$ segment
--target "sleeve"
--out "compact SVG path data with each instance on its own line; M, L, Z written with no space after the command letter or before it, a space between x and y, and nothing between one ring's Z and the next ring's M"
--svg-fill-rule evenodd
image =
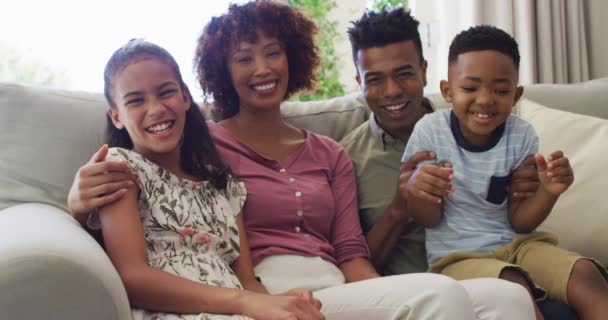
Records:
M521 137L521 148L516 156L516 162L512 170L516 168L529 156L538 153L539 149L539 140L538 136L535 131L535 130L531 124L525 121L520 119L523 124L522 129L522 135L518 135Z
M246 188L244 182L240 182L231 176L228 176L227 183L225 193L226 197L231 208L234 216L237 216L241 211L245 201L247 193Z
M400 162L404 163L412 156L418 152L423 151L436 151L432 139L432 132L429 123L429 118L427 114L416 124L412 133L408 141L403 155ZM432 163L434 161L425 161L420 164L428 163Z
M369 249L361 228L358 212L358 203L356 185L356 179L352 162L342 147L338 146L340 150L331 178L331 186L335 204L336 215L332 227L331 237L331 242L335 252L335 258L338 265L349 260L357 258L369 258L370 254Z

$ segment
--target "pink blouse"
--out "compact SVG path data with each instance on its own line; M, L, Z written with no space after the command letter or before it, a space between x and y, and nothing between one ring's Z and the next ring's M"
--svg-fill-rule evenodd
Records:
M247 197L243 209L243 213L254 266L267 256L283 254L290 254L306 256L318 256L337 265L356 258L369 258L369 250L361 228L357 208L356 181L351 160L341 146L329 138L306 131L306 140L303 146L282 163L262 156L237 140L229 131L219 124L208 122L209 129L223 160L229 165L240 181L246 183Z

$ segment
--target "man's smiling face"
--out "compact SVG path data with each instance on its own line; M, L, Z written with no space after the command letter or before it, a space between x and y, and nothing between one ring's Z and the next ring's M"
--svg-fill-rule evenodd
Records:
M356 61L358 74L357 81L361 87L365 98L369 107L374 114L377 122L383 129L395 138L407 139L415 124L428 110L422 106L423 89L426 84L426 62L421 59L413 41L403 41L380 47L374 47L358 50Z

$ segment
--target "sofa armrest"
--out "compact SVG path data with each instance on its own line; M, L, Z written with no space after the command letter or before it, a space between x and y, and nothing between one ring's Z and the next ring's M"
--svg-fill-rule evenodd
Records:
M72 218L64 211L55 207L43 204L32 203L14 206L0 211L0 307L2 318L13 319L132 319L126 292L118 274L103 250L93 238Z

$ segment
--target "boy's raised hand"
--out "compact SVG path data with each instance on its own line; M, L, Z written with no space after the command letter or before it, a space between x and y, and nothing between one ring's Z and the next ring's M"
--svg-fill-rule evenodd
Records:
M407 187L409 195L427 201L438 204L442 202L442 198L454 191L454 186L450 183L454 176L454 172L451 163L443 161L435 164L426 164L418 167L409 179Z
M566 191L574 181L574 177L572 168L567 157L565 157L562 151L553 152L546 160L541 154L536 154L535 156L541 188L553 195L559 195Z

